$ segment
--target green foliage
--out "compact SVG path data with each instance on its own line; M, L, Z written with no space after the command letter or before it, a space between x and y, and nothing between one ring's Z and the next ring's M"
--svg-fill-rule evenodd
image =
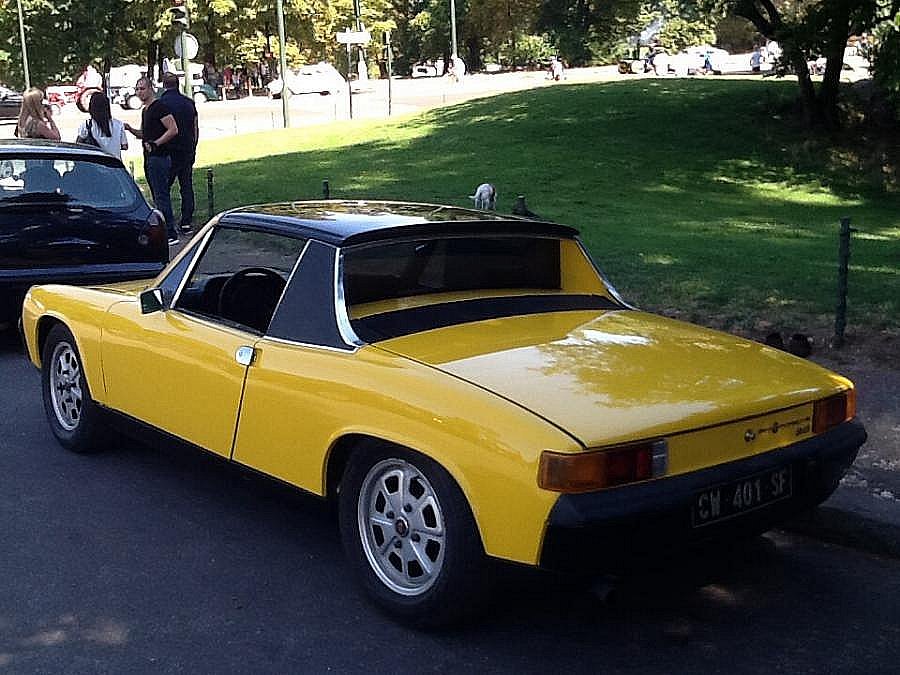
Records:
M659 44L670 53L677 53L688 47L703 44L713 44L716 40L716 34L709 20L700 20L694 21L685 19L678 16L673 16L666 21L661 30L658 37Z
M875 81L888 95L893 102L895 106L900 106L900 12L894 18L881 24L876 33L876 46L872 55L873 75Z
M627 36L638 32L643 25L638 18L643 6L641 0L619 0L612 2L581 0L544 0L541 6L537 24L539 29L548 33L554 39L564 60L574 65L583 65L596 62L601 54L612 51L616 42Z
M733 53L749 52L752 48L757 35L757 29L746 18L729 15L720 19L715 27L716 39L716 45Z
M555 54L555 48L547 35L515 35L511 44L503 44L497 50L498 62L514 66L533 66L541 63Z

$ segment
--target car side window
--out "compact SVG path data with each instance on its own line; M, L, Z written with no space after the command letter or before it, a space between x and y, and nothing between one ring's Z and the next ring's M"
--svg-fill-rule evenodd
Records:
M247 329L262 334L266 331L305 242L301 239L277 234L218 226L176 301L174 308Z

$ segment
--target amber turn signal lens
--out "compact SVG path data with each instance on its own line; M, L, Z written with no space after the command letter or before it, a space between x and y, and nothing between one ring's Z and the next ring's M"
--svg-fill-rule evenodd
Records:
M815 402L813 412L813 433L820 434L856 416L855 389L849 389L837 395Z
M651 479L665 474L668 460L666 441L655 441L575 454L547 452L542 453L539 474L539 486L544 489L559 492L571 493L586 492Z

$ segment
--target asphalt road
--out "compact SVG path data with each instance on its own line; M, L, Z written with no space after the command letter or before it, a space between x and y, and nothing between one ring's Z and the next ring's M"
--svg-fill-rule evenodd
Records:
M104 454L78 457L55 444L43 419L38 374L21 356L14 332L0 333L0 566L0 672L21 673L435 672L774 672L875 672L895 669L900 650L900 562L777 532L728 551L706 551L629 575L606 600L595 591L601 579L577 580L513 568L502 573L490 614L475 625L449 633L424 634L398 625L371 609L350 580L337 537L334 513L323 503L205 455L169 445L150 447L126 440ZM177 382L161 406L179 406Z

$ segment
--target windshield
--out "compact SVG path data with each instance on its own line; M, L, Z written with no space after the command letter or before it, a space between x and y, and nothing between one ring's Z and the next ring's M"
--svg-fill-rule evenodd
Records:
M133 180L124 167L94 161L90 158L65 158L25 157L0 159L0 202L23 202L60 201L99 208L131 208L141 196Z

